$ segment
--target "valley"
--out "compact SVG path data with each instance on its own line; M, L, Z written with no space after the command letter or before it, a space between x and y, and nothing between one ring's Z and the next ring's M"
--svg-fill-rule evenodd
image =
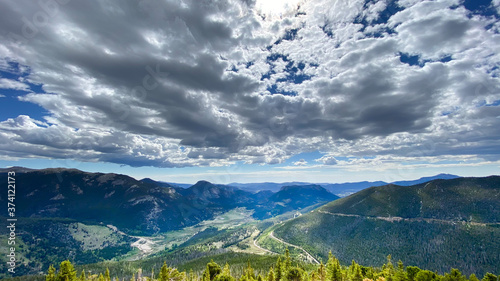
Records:
M227 229L237 228L245 224L256 221L252 218L253 211L242 208L236 208L227 212L217 216L214 219L203 221L193 226L186 227L182 229L158 234L151 236L135 236L129 235L119 230L115 226L107 225L110 229L121 234L137 240L131 244L131 247L135 248L139 251L133 251L124 257L118 258L121 260L127 260L131 261L135 260L139 260L165 250L170 250L176 248L196 236L199 235L208 229L226 230Z
M68 258L79 269L102 271L108 266L126 276L139 268L151 271L158 270L163 260L179 268L193 268L199 273L211 258L234 263L243 270L244 258L263 262L288 252L293 259L305 268L326 262L330 251L346 266L353 259L369 266L381 266L388 255L403 262L439 272L446 272L451 267L457 267L467 274L495 271L500 259L496 249L500 248L500 177L474 178L455 178L431 179L430 181L407 186L391 184L369 187L341 199L318 184L284 185L277 192L267 191L249 192L232 186L216 185L202 180L187 188L148 179L138 181L125 175L88 173L75 170L30 170L16 177L27 194L19 197L20 213L19 222L19 276L32 275L35 279L50 266ZM42 190L47 190L44 196L32 197ZM345 189L350 191L354 185L348 184Z

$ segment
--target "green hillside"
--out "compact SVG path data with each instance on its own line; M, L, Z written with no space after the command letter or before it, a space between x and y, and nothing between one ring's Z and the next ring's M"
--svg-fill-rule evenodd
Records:
M326 260L330 250L346 265L353 259L367 265L380 265L385 261L385 257L390 254L396 259L440 272L448 271L451 267L460 268L467 273L478 273L483 274L488 271L498 271L500 267L500 236L499 218L500 204L500 177L489 177L485 178L465 178L446 180L436 180L428 183L407 187L391 185L370 188L327 204L310 213L285 223L274 230L274 235L289 243L302 247L314 256Z
M326 212L352 214L367 216L393 216L407 218L429 218L449 220L468 221L490 223L500 222L500 176L495 176L481 178L461 178L445 180L437 180L412 186L406 186L388 185L368 188L352 195L327 204L320 209Z

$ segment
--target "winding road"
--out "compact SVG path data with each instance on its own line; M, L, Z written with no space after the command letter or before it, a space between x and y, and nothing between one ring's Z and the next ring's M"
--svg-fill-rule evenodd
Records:
M257 244L256 240L258 239L254 239L253 242L254 246L263 251L269 253L273 255L279 255L278 253L271 251L267 249L263 248Z
M468 224L476 226L480 226L484 227L488 225L500 225L500 223L484 223L465 221L449 220L429 218L406 218L398 217L366 216L354 214L333 213L321 210L318 210L319 213L327 214L335 216L350 217L356 217L360 218L378 220L382 220L390 222L401 221L416 222L420 222L424 221L430 223L453 224L451 225L460 224Z
M304 249L302 247L295 245L289 243L284 241L281 239L274 236L274 232L272 231L269 235L272 239L276 239L275 240L284 244L291 247L294 247L301 250L306 254L307 258L313 261L317 264L320 264L320 262L316 259Z

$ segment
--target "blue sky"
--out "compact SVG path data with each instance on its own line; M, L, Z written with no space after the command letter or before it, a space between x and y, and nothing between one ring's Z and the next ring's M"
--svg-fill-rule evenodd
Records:
M1 3L0 31L0 162L1 166L65 167L97 172L113 172L168 181L193 183L201 179L220 183L277 181L342 182L368 180L393 181L445 173L474 177L500 173L500 138L499 21L500 1L419 0L321 0L257 1L251 4L240 1L214 1L204 6L193 0L180 5L176 1L128 3L90 1L61 3L48 7L35 3Z

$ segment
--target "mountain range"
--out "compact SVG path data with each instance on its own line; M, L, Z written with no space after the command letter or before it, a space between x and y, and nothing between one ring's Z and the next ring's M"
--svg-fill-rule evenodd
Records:
M381 186L389 184L389 182L381 181L363 181L359 182L333 183L316 183L332 193L340 197L344 197L369 187L376 186ZM275 192L279 191L282 186L297 186L310 185L313 183L303 182L287 182L281 183L265 182L263 183L230 183L229 186L233 186L247 191L256 192L263 190L269 190ZM393 184L403 186L408 186L426 182L437 179L450 179L459 178L459 176L448 174L438 174L438 175L427 177L423 177L416 180L390 182Z
M320 186L312 185L285 187L275 193L268 192L252 193L232 186L218 185L205 181L200 181L188 188L175 187L169 184L147 179L139 181L126 175L83 172L75 169L57 169L27 170L23 168L14 168L10 171L16 171L17 195L16 199L17 209L16 215L20 217L43 218L66 218L97 223L111 224L130 234L148 235L182 228L213 218L219 214L238 207L244 207L255 212L254 216L259 219L263 219L316 204L325 203L339 198ZM4 170L0 172L0 180L6 182L7 172ZM0 194L0 202L6 205L6 197Z

